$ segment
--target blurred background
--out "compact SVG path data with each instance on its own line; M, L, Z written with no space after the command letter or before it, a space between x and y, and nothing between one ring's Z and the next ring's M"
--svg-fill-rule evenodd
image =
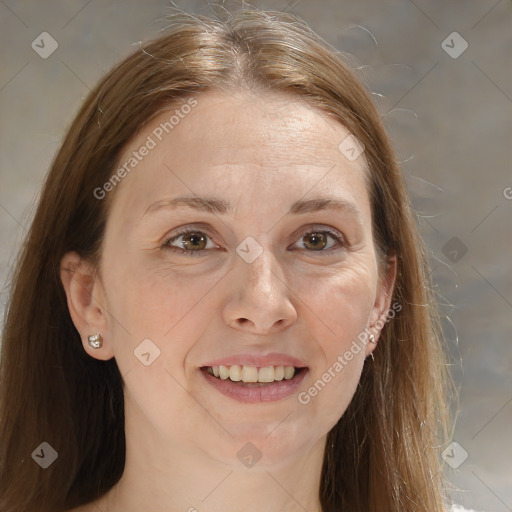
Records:
M439 456L445 460L454 500L469 509L490 512L512 511L512 350L511 338L512 319L512 171L512 2L508 0L383 0L348 1L342 0L252 0L251 6L291 12L305 20L315 31L337 49L348 54L360 77L371 91L396 148L430 253L434 284L441 308L454 380L459 391L459 402L452 405L457 418L451 444L439 447ZM109 68L135 49L137 43L157 37L173 7L210 16L222 9L203 0L147 0L67 0L0 0L0 271L2 320L9 293L9 280L18 251L32 219L42 182L67 128L88 92ZM235 9L242 1L224 2L226 8Z

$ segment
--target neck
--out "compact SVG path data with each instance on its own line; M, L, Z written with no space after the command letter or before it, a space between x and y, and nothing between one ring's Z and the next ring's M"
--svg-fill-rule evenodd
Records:
M206 452L192 434L189 438L174 442L153 431L150 436L147 424L131 421L126 417L126 460L124 473L120 481L96 506L108 512L132 512L149 509L154 512L226 512L243 510L247 512L305 512L321 512L319 497L320 480L325 444L325 437L308 446L291 449L279 461L264 455L272 444L267 444L262 453L252 444L235 440L229 436L225 439L219 439L218 447L228 446L221 452L235 456L220 459ZM256 458L261 455L260 459L255 463Z

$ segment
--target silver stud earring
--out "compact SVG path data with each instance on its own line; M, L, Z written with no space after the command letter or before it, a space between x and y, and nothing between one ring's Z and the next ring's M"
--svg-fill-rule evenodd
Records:
M369 337L370 342L376 345L377 343L376 339L375 341L375 336L372 334L370 334ZM374 357L373 350L370 355L371 355L372 360L374 361Z
M103 341L101 334L97 333L96 334L90 335L88 337L88 342L91 347L95 349L98 349L102 347Z

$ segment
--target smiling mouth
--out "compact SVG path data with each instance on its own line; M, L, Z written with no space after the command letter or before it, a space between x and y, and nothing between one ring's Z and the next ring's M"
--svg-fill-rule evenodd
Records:
M277 382L292 380L308 369L306 367L298 368L291 366L273 366L259 367L247 365L231 365L229 366L210 366L202 367L201 370L220 380L225 381L225 380L242 385L255 386L263 386Z

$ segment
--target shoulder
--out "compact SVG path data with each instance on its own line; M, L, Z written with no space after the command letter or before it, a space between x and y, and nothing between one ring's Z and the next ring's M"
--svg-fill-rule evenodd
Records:
M459 505L455 504L453 504L449 510L446 512L484 512L482 511L478 511L471 509L467 509Z

